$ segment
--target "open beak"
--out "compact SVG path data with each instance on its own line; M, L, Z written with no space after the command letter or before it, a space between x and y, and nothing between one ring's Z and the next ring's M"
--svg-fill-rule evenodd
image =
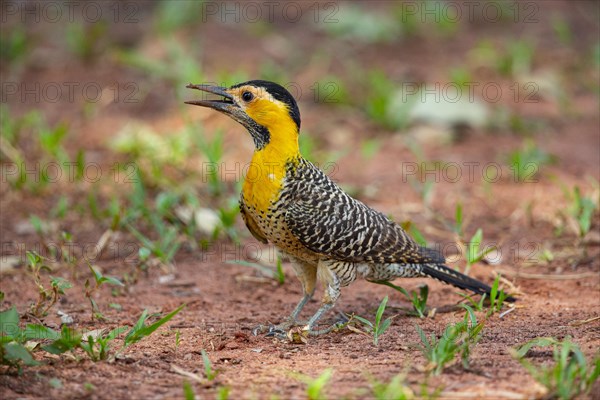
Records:
M205 92L217 95L223 97L223 99L211 100L203 100L185 101L186 104L196 105L204 107L208 107L228 114L231 114L233 108L238 108L233 101L233 96L226 92L227 88L223 87L207 85L202 85L188 84L185 88L196 89Z

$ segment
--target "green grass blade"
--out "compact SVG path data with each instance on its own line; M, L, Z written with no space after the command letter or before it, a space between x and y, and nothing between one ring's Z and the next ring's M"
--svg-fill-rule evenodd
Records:
M168 321L185 307L185 303L179 307L159 320L148 326L145 326L144 324L147 317L147 310L144 310L140 318L134 327L130 331L126 337L124 346L126 347L132 344L137 342L145 337L150 335L157 329Z

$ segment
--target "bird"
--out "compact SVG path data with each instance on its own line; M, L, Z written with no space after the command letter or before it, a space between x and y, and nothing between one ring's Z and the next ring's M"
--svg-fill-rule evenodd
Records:
M289 259L302 287L303 295L289 317L268 331L282 334L298 328L304 337L326 333L334 329L335 324L325 329L317 329L319 320L334 306L340 295L342 287L348 286L358 278L376 282L389 281L400 278L430 277L476 294L489 296L491 289L488 285L448 267L442 254L436 250L418 245L404 229L386 216L347 194L321 170L301 155L299 145L301 118L297 102L287 89L276 83L263 80L251 80L228 87L189 83L186 87L215 95L184 103L213 109L228 116L246 128L254 143L254 150L250 166L253 172L246 175L240 198L240 213L250 233L260 242L273 244L281 254ZM313 296L318 280L324 285L321 307L306 321L301 323L298 318L303 308Z

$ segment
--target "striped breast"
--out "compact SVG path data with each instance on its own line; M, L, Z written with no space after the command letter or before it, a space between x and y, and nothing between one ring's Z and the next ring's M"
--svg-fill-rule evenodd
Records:
M240 200L240 209L244 220L251 233L260 240L265 239L272 243L285 253L311 264L316 265L320 257L315 253L302 244L289 228L286 218L286 213L297 192L302 187L295 181L300 169L307 166L302 162L290 162L286 164L284 177L281 184L281 189L278 195L274 197L266 211L263 211L256 205L242 192Z

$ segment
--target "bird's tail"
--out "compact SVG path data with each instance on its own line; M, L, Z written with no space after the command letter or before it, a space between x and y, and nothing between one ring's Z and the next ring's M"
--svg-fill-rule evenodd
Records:
M423 266L422 273L445 283L450 284L461 289L465 289L481 295L486 294L489 296L491 292L491 287L480 281L472 278L448 267L440 264L424 264ZM515 298L509 296L504 299L511 302L517 301Z

